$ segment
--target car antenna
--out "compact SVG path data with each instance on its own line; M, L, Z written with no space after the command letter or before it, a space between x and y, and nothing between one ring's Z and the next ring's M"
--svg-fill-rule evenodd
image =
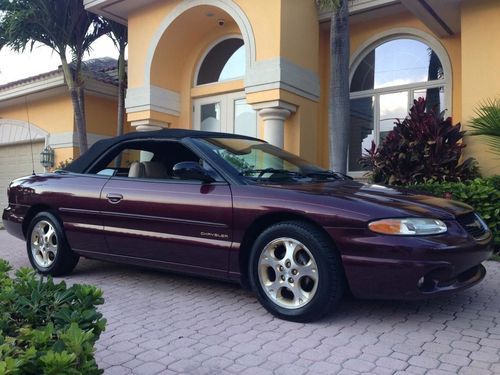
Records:
M33 146L31 132L31 126L29 116L29 110L27 96L29 95L26 95L25 98L25 105L27 117L28 127L29 138L31 151L32 171L32 175L35 175L35 168L33 152Z

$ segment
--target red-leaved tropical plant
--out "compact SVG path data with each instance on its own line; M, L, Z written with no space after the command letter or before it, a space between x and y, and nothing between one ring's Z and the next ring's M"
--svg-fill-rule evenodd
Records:
M378 147L372 142L371 150L366 149L367 155L360 159L360 164L369 169L374 182L395 185L403 185L419 183L430 181L463 181L472 179L478 176L477 162L473 158L469 158L460 164L462 151L465 146L463 142L464 131L461 131L460 123L453 125L450 117L444 119L444 112L439 113L433 109L426 110L426 100L420 97L414 104L405 120L396 120L394 129L389 133Z

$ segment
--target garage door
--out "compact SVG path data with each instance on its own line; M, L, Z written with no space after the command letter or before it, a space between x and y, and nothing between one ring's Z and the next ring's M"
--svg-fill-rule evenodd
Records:
M0 145L0 206L2 211L7 205L7 196L6 192L9 184L13 179L23 176L31 174L33 170L31 154L31 147L29 143L20 143L22 144ZM33 142L33 152L35 172L43 172L44 170L39 161L39 156L44 147L44 142Z

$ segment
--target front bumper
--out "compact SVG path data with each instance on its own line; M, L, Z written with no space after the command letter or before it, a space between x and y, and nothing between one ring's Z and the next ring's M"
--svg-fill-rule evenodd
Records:
M367 230L351 229L329 229L332 238L341 239L335 242L340 251L348 283L354 296L362 298L389 299L421 299L451 293L468 288L478 283L485 277L486 269L480 264L492 255L491 235L480 241L473 239L457 225L448 222L449 232L442 235L419 237L410 237L378 235Z
M20 239L24 240L25 238L23 231L23 221L26 214L28 210L28 208L24 206L16 206L12 205L4 209L2 217L3 226L7 231L10 234Z

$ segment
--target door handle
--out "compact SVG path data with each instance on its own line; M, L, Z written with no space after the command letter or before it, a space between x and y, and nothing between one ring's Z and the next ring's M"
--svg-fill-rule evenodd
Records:
M123 199L123 195L114 193L108 193L106 196L106 197L111 204L116 204L120 202Z

